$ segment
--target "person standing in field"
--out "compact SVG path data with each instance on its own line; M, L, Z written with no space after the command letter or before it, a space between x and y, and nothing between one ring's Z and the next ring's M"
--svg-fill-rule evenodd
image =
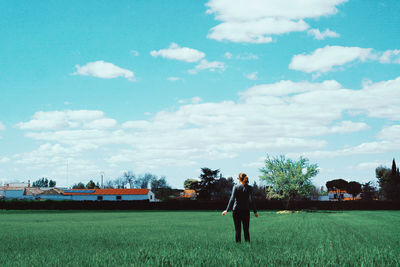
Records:
M235 227L236 237L236 242L241 242L241 229L243 223L244 236L246 242L250 242L249 226L250 218L250 207L253 211L256 218L258 215L255 204L254 199L253 189L248 183L248 176L244 173L240 173L238 178L239 180L239 184L233 187L231 196L226 210L222 212L223 217L232 209L233 204L233 218Z

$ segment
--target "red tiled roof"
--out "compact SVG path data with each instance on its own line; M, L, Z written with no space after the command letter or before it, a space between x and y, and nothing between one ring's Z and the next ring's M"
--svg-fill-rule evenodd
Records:
M93 193L85 193L79 192L75 193L71 192L64 193L64 195L147 195L149 191L149 189L95 189ZM84 191L81 189L75 189L78 191ZM67 191L71 191L73 190L69 190Z

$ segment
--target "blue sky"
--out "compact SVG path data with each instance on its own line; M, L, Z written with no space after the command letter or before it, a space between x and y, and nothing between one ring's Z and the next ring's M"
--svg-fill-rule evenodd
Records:
M151 172L159 176L164 175L172 186L182 188L184 179L198 177L201 167L219 168L224 175L236 177L240 171L248 173L251 181L257 180L266 155L276 156L282 154L294 159L301 155L320 165L320 174L312 181L320 187L329 179L340 178L365 182L375 180L374 169L381 164L390 166L392 158L400 158L400 28L399 1L323 0L294 1L262 0L210 0L206 1L56 1L0 1L0 183L33 180L44 176L56 179L58 186L100 178L100 172L104 172L107 179L114 179L128 170L138 173Z

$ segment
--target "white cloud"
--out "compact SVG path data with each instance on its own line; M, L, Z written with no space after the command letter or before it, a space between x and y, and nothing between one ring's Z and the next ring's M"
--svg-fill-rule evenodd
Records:
M127 69L123 69L111 63L105 62L101 60L101 61L90 62L83 66L78 65L74 66L76 67L77 71L72 74L76 75L91 76L99 78L110 79L119 77L123 77L131 81L135 81L135 77L133 72Z
M6 163L10 162L10 159L7 157L3 157L1 158L0 159L0 163Z
M181 78L177 77L168 77L167 80L170 81L174 82L177 81L181 80Z
M256 55L251 53L245 52L247 53L240 54L236 56L236 59L243 60L256 60L260 58Z
M84 126L85 128L94 129L103 129L112 128L116 127L117 123L116 120L107 118L103 118L101 119L95 120L85 123Z
M225 65L223 62L215 61L210 62L204 59L205 60L201 60L201 61L197 66L196 64L195 68L188 71L191 74L195 74L203 70L207 70L207 69L212 72L217 71L215 70L224 71L225 69Z
M35 113L30 121L26 122L21 122L16 125L19 128L23 130L56 130L72 128L110 128L116 126L116 121L113 119L104 118L104 114L102 111L94 110L67 110L65 111L51 111L47 112L41 111Z
M272 37L269 35L274 35L297 31L304 31L310 26L302 20L296 21L278 18L265 18L255 21L248 21L244 22L240 21L231 21L222 23L212 28L210 34L206 37L220 41L244 42L251 43L269 43L273 41Z
M350 47L336 46L326 46L323 48L319 48L310 54L301 54L293 56L292 60L289 66L289 70L290 69L302 71L307 73L318 72L327 72L332 71L335 66L341 66L359 59L362 62L374 58L371 48Z
M397 92L400 85L400 77L393 80L365 84L363 88L356 90L343 88L337 81L307 82L282 81L275 83L255 86L239 94L240 98L236 101L204 102L198 96L186 100L174 109L163 110L156 113L147 119L127 121L121 125L109 119L111 128L90 128L94 122L106 119L101 111L37 112L31 121L18 124L21 129L43 131L37 132L28 131L24 136L43 142L45 146L31 154L19 155L18 160L22 163L38 166L49 164L58 164L68 156L78 159L88 151L96 151L108 148L106 153L102 152L105 161L111 164L127 163L145 169L172 165L189 166L205 160L234 158L244 153L253 152L283 153L289 156L302 153L309 157L333 157L360 154L371 154L400 150L400 142L396 137L400 135L400 127L396 125L386 127L377 135L377 139L331 151L323 149L327 146L326 135L339 133L350 134L368 129L367 123L342 117L350 110L359 110L358 116L387 119L400 122L400 96Z
M226 52L224 55L225 58L230 59L232 58L232 54L230 52Z
M178 101L179 104L183 104L190 103L197 104L203 101L201 97L198 96L194 96L196 97L192 97L191 99L182 99Z
M336 38L341 36L337 33L328 29L321 33L319 29L311 29L307 31L308 35L312 35L316 40L322 40L326 38L327 37Z
M366 123L362 122L342 121L337 125L334 125L331 129L330 133L344 133L357 132L369 129L370 128Z
M230 59L235 58L233 59L244 60L255 60L260 58L257 55L247 52L240 54L238 54L235 56L229 52L226 52L224 55L225 58Z
M207 37L219 41L245 42L252 43L268 43L273 40L271 35L283 34L298 31L304 31L310 27L303 19L316 18L331 15L337 13L336 6L347 1L347 0L320 1L312 0L296 1L298 0L271 0L267 1L261 0L211 0L205 5L208 7L207 14L215 14L215 19L223 22L211 29Z
M195 49L186 47L181 47L177 44L176 43L172 43L167 49L154 50L150 52L151 56L156 57L160 56L164 58L178 60L188 62L196 62L200 60L205 57L205 53Z
M6 128L2 122L0 122L0 131L4 130Z
M139 52L135 50L131 50L130 53L131 55L135 56L139 56Z
M373 170L380 166L389 166L388 162L378 161L374 161L370 162L363 162L356 165L352 165L348 166L349 169L362 170L366 170L373 169Z
M256 80L258 79L257 75L258 77L258 72L251 72L253 73L245 74L245 76L246 78L252 80Z
M382 140L398 140L400 136L400 125L394 125L386 127L385 127L378 133L377 137Z
M396 49L392 50L388 50L383 53L379 58L379 62L382 63L395 63L400 64L400 51L399 49Z

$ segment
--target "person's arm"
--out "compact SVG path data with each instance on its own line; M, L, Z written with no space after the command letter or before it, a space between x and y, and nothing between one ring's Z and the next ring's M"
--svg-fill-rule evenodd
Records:
M250 197L251 208L253 209L254 214L257 214L257 211L254 199L254 193L253 188L251 188Z
M236 193L236 186L234 186L232 190L232 193L230 199L228 203L228 205L226 209L226 211L230 211L231 210L233 206Z

